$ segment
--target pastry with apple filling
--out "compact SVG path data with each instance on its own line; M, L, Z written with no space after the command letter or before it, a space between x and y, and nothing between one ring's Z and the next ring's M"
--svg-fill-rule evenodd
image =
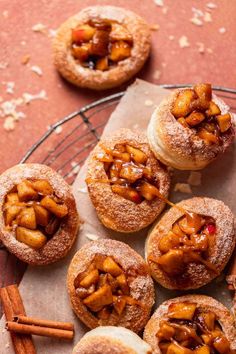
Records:
M69 267L67 281L68 289L73 309L79 318L90 328L94 328L98 326L123 326L136 332L140 332L148 321L154 300L154 289L153 282L149 274L148 268L142 257L127 245L118 241L107 239L102 239L85 245L76 253Z
M92 330L85 334L75 347L72 354L104 354L108 353L121 354L151 354L152 352L150 345L143 341L138 335L127 329L123 327L103 326Z
M139 16L132 12L119 7L109 6L94 6L86 8L71 18L61 25L54 40L54 60L56 67L63 77L78 86L85 87L96 90L106 89L121 85L123 82L127 81L139 71L145 62L150 52L150 31L145 21Z
M164 163L180 170L195 170L202 169L216 158L219 154L224 152L234 140L235 132L235 127L234 116L229 112L229 108L222 100L212 93L212 89L210 84L197 84L192 88L188 88L176 90L165 99L153 113L148 128L148 139L152 150L156 156Z
M151 345L154 354L235 354L236 350L236 330L233 317L227 308L213 298L202 295L188 295L172 299L165 302L158 308L149 321L145 328L144 335L144 340Z
M180 202L166 212L164 216L160 219L151 231L146 242L146 256L153 278L163 286L170 289L175 289L184 290L198 288L206 284L219 275L226 265L230 258L235 246L234 216L228 207L221 201L209 198L197 197Z
M2 211L0 215L0 238L9 251L25 262L35 265L42 265L51 263L57 261L66 255L74 243L77 233L79 225L79 218L77 212L74 198L71 193L69 185L57 173L47 166L38 164L21 164L13 167L3 173L0 177L1 190L0 195L0 207Z
M89 194L97 212L99 218L105 226L119 232L135 232L151 224L161 212L165 206L165 202L160 198L168 196L170 182L169 175L165 167L157 161L150 149L145 136L127 129L121 129L112 135L99 142L92 154L89 161L86 181L88 186Z

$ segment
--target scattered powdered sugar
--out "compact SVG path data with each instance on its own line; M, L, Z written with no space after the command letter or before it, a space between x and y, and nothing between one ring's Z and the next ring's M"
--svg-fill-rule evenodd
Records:
M32 72L36 73L38 76L42 76L43 73L41 68L38 66L35 65L30 68Z
M189 42L187 37L183 35L183 37L182 35L179 39L179 44L180 48L185 48L190 46Z
M86 194L87 192L88 194L87 186L83 188L78 188L78 192Z
M62 126L57 126L59 127L56 127L54 131L55 131L56 134L61 134L62 130L63 130Z
M25 103L28 104L32 101L35 100L40 99L47 100L46 90L45 92L45 90L41 90L39 93L34 95L29 93L23 93L22 97L23 97Z
M47 28L47 26L42 24L43 23L39 23L35 24L33 27L32 25L32 30L35 32L45 33L45 31Z
M163 7L164 5L164 4L163 0L154 0L154 3L158 6Z
M210 2L205 5L210 9L214 9L217 8L217 5L214 3Z
M6 85L6 92L9 94L14 94L14 90L15 84L14 82L7 82Z
M224 27L220 27L222 28L218 28L220 29L218 30L220 34L224 34L226 32L226 28Z
M153 101L151 100L147 100L149 99L145 100L145 104L144 102L145 106L148 106L146 107L151 106L153 105Z
M192 194L192 190L190 185L186 183L176 183L174 189L175 192L179 191L179 192L188 194Z
M95 234L88 233L85 235L89 240L94 241L95 241L99 239L99 236Z
M169 37L169 40L174 40L175 36L173 35L169 35L168 39Z
M50 38L54 38L56 36L57 30L53 29L49 29L48 34L48 35Z
M187 181L187 183L193 186L200 186L201 184L201 180L202 176L201 172L193 171L191 171Z
M15 117L9 116L5 119L3 126L3 128L7 131L13 131L15 128L15 124L16 120L13 118Z

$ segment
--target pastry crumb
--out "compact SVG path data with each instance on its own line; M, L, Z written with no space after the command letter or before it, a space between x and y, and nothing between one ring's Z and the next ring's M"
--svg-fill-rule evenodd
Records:
M27 54L25 55L21 58L21 63L22 65L26 65L30 60L30 55Z
M13 131L15 128L15 120L12 116L8 116L5 120L3 126L4 130L7 131Z
M196 18L195 16L191 18L190 21L192 23L197 26L202 26L203 24L202 20L197 17Z
M180 37L179 40L179 44L180 48L186 48L190 46L188 39L185 35L184 35Z
M224 34L226 32L226 28L224 27L220 27L222 28L218 28L220 29L218 30L220 34Z
M154 31L158 31L160 27L158 24L154 24L150 26L150 30Z
M30 68L32 72L36 73L38 76L42 76L43 73L41 68L39 66L35 65Z
M43 23L38 23L33 26L32 27L32 31L36 32L45 33L45 31L47 27L48 26L41 24Z
M169 37L169 40L174 40L175 36L173 35L169 35L168 39Z
M153 76L154 79L158 80L159 79L161 75L161 71L157 70L155 70Z
M217 5L214 3L210 2L205 5L210 9L214 9L217 8Z
M6 93L10 94L14 94L14 90L15 84L14 82L7 82L6 85Z
M201 172L193 171L191 171L187 181L188 184L194 186L200 186L201 184L201 180L202 176Z
M212 18L211 13L207 12L206 13L205 11L204 16L203 18L205 22L212 22Z
M32 95L34 94L25 93L24 92L22 96L25 103L28 104L32 101L37 99L41 99L46 100L47 98L46 92L45 90L41 90L38 94Z
M200 54L204 54L205 50L205 46L204 43L200 42L197 42L198 50L198 51Z
M94 241L95 241L99 239L99 236L94 234L88 233L85 235L89 240Z
M0 69L1 69L3 70L7 68L9 64L6 62L0 62Z
M164 5L164 4L163 0L154 0L154 3L158 6L163 7Z
M190 185L186 183L176 183L174 189L175 192L179 191L179 192L188 194L192 194L192 190Z
M151 100L147 100L149 99L145 100L145 106L147 106L148 107L153 105L153 101Z

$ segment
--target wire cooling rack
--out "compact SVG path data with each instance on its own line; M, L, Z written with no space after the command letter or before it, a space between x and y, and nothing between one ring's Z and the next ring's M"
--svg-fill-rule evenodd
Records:
M51 167L63 176L69 184L73 183L83 163L86 159L89 153L98 142L109 117L112 112L121 99L125 92L120 92L89 104L67 116L51 126L47 131L27 152L20 162L23 163L27 162L42 163ZM0 276L0 287L15 283L19 283L26 267L26 265L7 252L5 248L0 246L0 268L3 272ZM232 112L236 112L236 90L218 86L216 86L212 89L229 104ZM171 89L180 88L193 85L188 84L180 85L160 85L164 88ZM1 307L0 309L0 317L1 315Z

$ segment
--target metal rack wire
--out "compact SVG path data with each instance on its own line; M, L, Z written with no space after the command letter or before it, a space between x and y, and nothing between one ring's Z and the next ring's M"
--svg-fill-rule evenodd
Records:
M120 92L104 98L85 106L77 111L74 112L50 126L49 130L30 148L20 162L22 163L31 162L43 163L51 167L62 175L66 179L69 184L73 183L78 173L81 166L86 159L89 153L99 140L105 125L110 115L124 94L126 92ZM0 262L3 266L4 271L0 278L0 287L4 286L8 284L20 281L26 266L12 255L9 254L5 248L0 246ZM219 86L215 86L212 90L217 91L217 95L223 98L230 106L232 111L236 113L236 90ZM163 88L171 89L180 88L193 85L187 84L180 84L178 85L162 85Z

